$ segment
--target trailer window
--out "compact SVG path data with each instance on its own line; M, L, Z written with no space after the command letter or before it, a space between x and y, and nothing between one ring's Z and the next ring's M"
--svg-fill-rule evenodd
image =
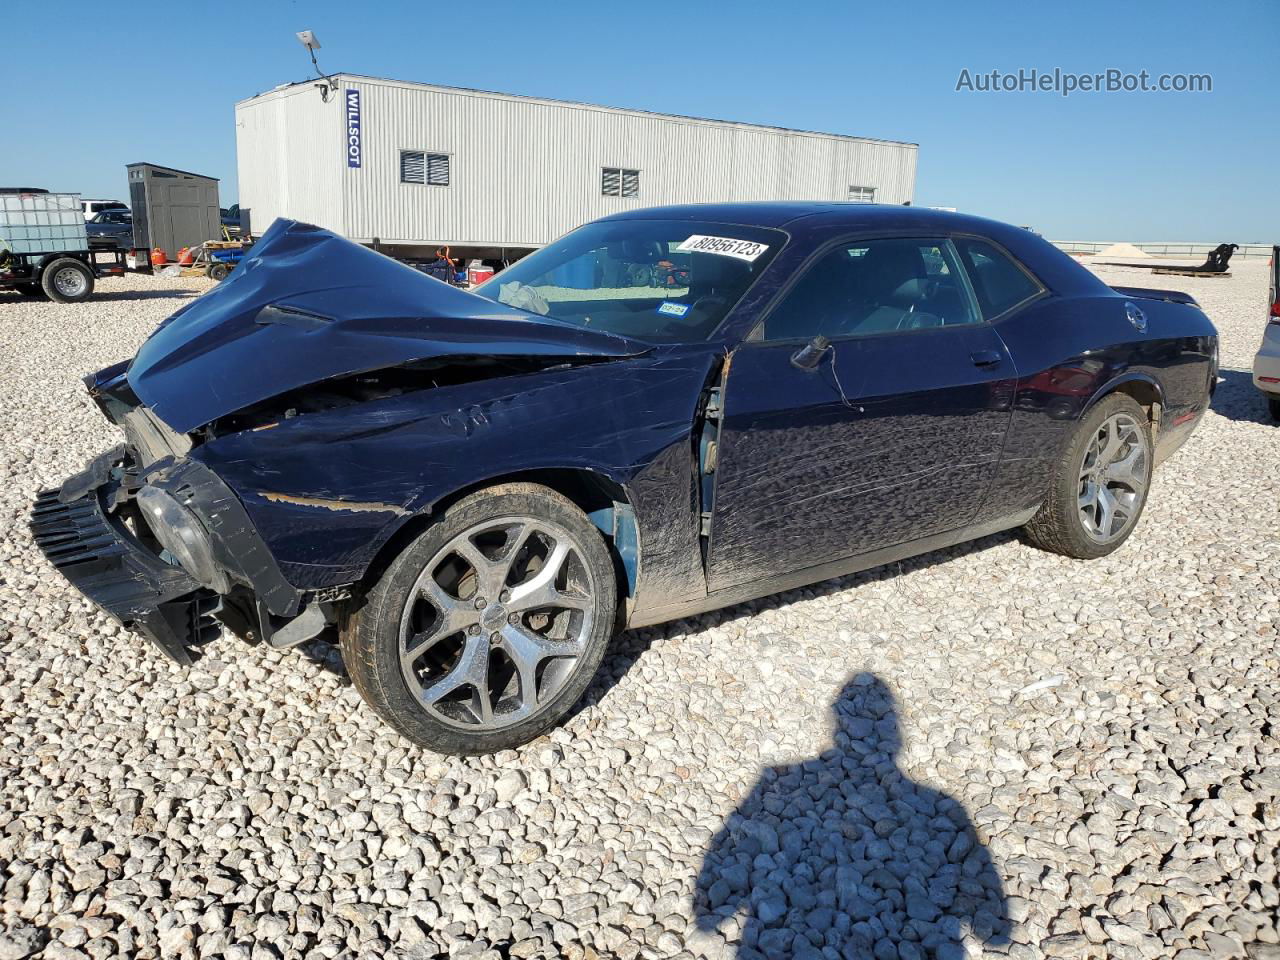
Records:
M441 186L448 186L450 182L450 157L446 154L417 151L400 151L400 182L404 183Z
M637 197L639 193L640 170L606 167L602 171L602 194L606 196L630 198Z

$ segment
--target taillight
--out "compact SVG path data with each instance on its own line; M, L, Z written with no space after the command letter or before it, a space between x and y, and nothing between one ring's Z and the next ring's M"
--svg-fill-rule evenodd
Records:
M1280 324L1280 301L1276 301L1271 304L1269 314L1269 323Z

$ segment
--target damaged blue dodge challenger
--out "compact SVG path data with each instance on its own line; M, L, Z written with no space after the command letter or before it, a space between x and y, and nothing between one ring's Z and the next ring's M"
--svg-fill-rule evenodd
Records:
M1134 531L1156 466L1186 439L1207 408L1218 370L1216 329L1187 294L1109 286L1035 234L993 221L920 209L827 203L701 204L631 211L585 225L466 293L317 227L278 220L225 282L164 321L133 358L85 378L90 392L127 441L36 501L30 527L48 558L89 598L183 664L223 626L246 640L284 647L335 633L353 683L376 711L411 741L449 754L493 751L529 741L560 720L583 694L616 630L682 617L1021 526L1034 544L1078 559L1108 555Z

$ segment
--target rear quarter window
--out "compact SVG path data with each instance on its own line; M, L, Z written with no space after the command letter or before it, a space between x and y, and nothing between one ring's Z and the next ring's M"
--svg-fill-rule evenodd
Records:
M1025 269L994 245L975 238L960 238L955 241L970 275L976 296L985 318L992 319L1039 294L1043 288Z

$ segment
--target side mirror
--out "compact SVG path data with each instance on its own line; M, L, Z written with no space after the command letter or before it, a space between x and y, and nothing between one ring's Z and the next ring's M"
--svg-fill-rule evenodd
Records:
M814 336L810 342L799 349L790 359L791 364L798 369L807 372L812 372L817 369L822 359L831 348L831 344L828 338L820 334Z

